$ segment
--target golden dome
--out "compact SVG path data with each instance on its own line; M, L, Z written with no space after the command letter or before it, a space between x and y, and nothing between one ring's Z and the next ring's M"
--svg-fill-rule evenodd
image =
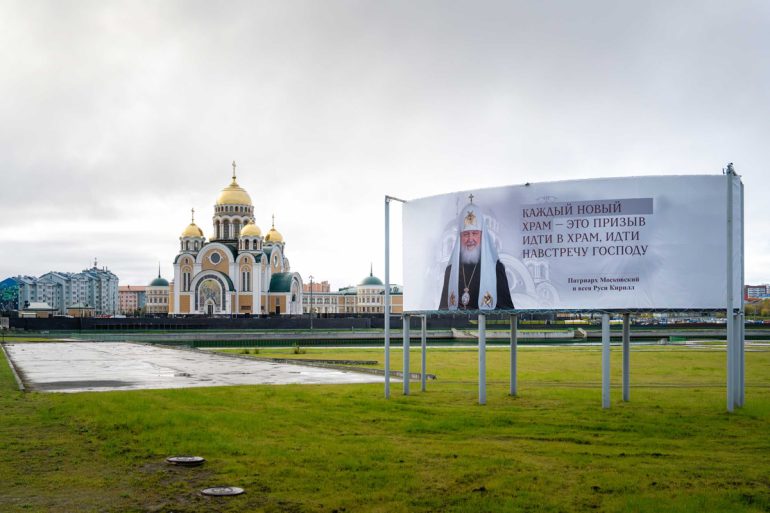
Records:
M185 229L181 234L180 238L191 237L198 237L203 238L204 236L202 230L195 224L194 219L194 215L195 211L193 207L191 210L191 222Z
M272 227L269 231L265 238L266 243L267 242L284 242L284 238L283 237L275 228L276 227Z
M181 235L182 238L187 237L204 237L202 230L192 221L184 230Z
M250 221L241 229L240 234L241 237L258 237L262 235L260 228L252 221Z
M283 236L279 231L275 229L275 214L273 214L273 225L269 232L265 236L265 242L283 242Z
M283 236L275 229L275 225L274 220L275 216L273 214L272 219L272 226L265 238L265 242L274 242L272 243L284 242Z
M237 184L237 183L234 177L230 185L222 190L216 201L216 205L245 205L252 206L251 198L247 192Z

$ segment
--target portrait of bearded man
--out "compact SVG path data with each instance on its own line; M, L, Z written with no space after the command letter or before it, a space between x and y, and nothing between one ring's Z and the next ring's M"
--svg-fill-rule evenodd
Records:
M439 306L439 310L481 310L514 309L504 265L499 259L496 248L486 227L480 210L471 197L471 202L463 208L458 219L459 225L458 236L445 271L443 286Z

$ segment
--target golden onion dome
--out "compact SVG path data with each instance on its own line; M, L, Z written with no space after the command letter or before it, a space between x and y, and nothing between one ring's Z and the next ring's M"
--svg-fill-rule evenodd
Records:
M230 185L223 189L217 198L216 205L245 205L252 206L252 201L248 193L244 189L239 186L234 177Z
M273 242L275 243L280 242L284 242L284 239L282 235L276 230L274 226L269 230L269 231L265 238L266 243L267 242Z
M189 237L200 237L200 238L204 237L202 230L192 221L184 230L181 235L182 238Z
M241 237L259 237L263 234L260 229L253 221L250 221L241 229L240 234Z
M272 226L265 238L265 242L274 242L272 243L284 242L284 238L275 228L275 217L273 214L272 219Z

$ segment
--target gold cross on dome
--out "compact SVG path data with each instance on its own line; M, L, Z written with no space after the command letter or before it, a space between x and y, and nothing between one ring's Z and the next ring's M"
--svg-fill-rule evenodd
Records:
M233 176L232 177L234 181L236 178L236 163L234 160L232 163L233 172Z
M191 223L195 224L194 223L194 215L195 211L193 207L191 210Z

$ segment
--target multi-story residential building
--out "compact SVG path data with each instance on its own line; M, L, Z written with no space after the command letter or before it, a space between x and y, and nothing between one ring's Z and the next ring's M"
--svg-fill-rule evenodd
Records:
M138 314L144 308L146 301L146 286L127 285L127 286L119 286L119 310L120 314L129 316Z
M118 313L118 277L106 268L98 268L96 260L93 267L78 273L51 271L37 278L29 276L18 276L14 278L18 285L18 309L23 309L27 304L43 302L49 304L56 315L66 315L69 307L78 304L95 308L96 315L114 315Z
M744 299L758 299L770 297L770 284L765 284L761 285L744 285Z

